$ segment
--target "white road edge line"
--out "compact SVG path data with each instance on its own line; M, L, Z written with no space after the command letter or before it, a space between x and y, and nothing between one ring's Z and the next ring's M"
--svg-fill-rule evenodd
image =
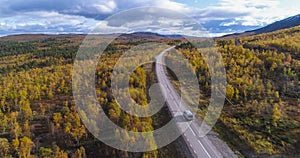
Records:
M190 126L189 127L189 128L195 137L196 136L197 136Z
M211 158L210 154L209 154L199 139L198 141L199 143L204 150L206 154L207 154L209 158Z
M209 157L210 158L212 157L210 155L203 145L199 139L198 141L205 152ZM194 135L197 136L190 126L189 127L189 128Z

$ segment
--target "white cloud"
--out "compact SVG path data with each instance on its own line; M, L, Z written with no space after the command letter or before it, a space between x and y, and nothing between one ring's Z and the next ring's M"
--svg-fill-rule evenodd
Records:
M154 6L165 8L181 12L188 12L190 8L186 5L181 3L174 2L169 0L154 0Z
M95 27L91 29L92 31L91 33L103 34L107 34L116 33L128 32L129 28L124 26L110 26L108 23L108 21L101 21L96 24L96 27Z
M19 31L23 33L24 32L47 32L58 33L63 31L78 32L78 31L86 33L90 31L90 26L96 24L96 20L86 18L82 16L72 15L68 15L60 14L56 12L38 11L36 12L26 12L20 15L16 15L11 17L8 17L0 18L0 23L1 25L0 32L9 32L16 33Z
M0 34L6 31L10 32L14 31L17 32L21 30L30 32L35 31L56 32L89 32L97 22L102 21L109 16L132 8L146 6L160 7L183 13L192 17L202 24L213 23L208 26L208 30L222 32L226 33L235 27L245 28L262 26L287 17L293 15L300 13L300 8L298 0L220 0L214 5L208 6L204 8L199 8L182 3L175 2L171 0L132 0L130 1L120 0L45 0L41 1L37 0L13 0L0 0ZM116 21L111 21L101 24L102 30L106 29L111 33L115 31L126 30L132 31L135 29L139 31L143 31L140 26L148 26L144 31L154 30L162 32L184 32L191 33L198 29L196 26L185 23L184 19L173 18L173 19L161 17L156 19L151 19L151 17L145 17L141 19L136 19L137 15L144 13L140 12L135 14L130 15L121 18ZM165 14L163 11L155 14ZM216 25L213 21L219 21ZM98 14L99 18L95 18ZM164 29L158 28L163 27Z
M236 1L228 0L221 0L219 6L211 7L217 10L223 11L226 10L234 12L243 13L245 15L241 16L235 17L235 20L239 22L244 26L262 26L287 17L293 15L294 15L300 12L300 8L294 9L290 9L282 8L279 1L275 0L234 0Z
M219 25L221 26L230 26L237 25L239 23L236 21L233 21L229 22L224 22Z
M155 32L163 34L179 34L191 36L209 36L209 33L205 31L205 29L199 26L196 21L182 14L179 14L176 12L165 9L159 8L138 8L127 11L121 14L117 14L110 18L106 20L99 22L96 28L91 33L98 33L102 34L109 33L128 33L138 31L148 31Z
M117 6L115 2L116 1L110 0L107 2L99 1L103 3L98 4L94 4L93 6L101 13L112 13L114 10L115 12L115 10Z

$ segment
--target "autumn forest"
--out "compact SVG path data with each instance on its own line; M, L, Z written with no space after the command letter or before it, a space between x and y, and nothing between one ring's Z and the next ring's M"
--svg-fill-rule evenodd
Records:
M178 150L180 138L167 146L157 150L144 153L135 153L117 150L104 144L91 134L82 122L79 114L81 110L76 108L72 92L72 85L73 63L79 47L85 36L81 35L17 35L0 39L0 157L12 157L29 158L33 157L50 158L61 158L70 157L74 158L99 157L141 157L145 158L162 157L184 157ZM235 153L241 157L252 155L262 156L271 155L279 155L294 156L300 154L300 80L300 26L273 32L251 36L215 38L213 42L222 56L226 72L227 85L226 90L226 101L221 115L213 131L230 146ZM207 108L212 87L208 68L199 51L205 54L210 52L204 49L198 49L185 39L177 37L151 36L147 34L135 39L129 35L122 35L108 46L97 66L96 79L96 91L98 100L106 114L117 125L125 129L133 131L149 131L161 127L171 119L166 107L162 108L157 114L150 117L139 117L130 115L121 109L112 94L111 85L112 70L121 55L132 47L148 42L158 42L173 46L189 60L197 76L201 90L198 114L203 117ZM142 106L150 102L148 91L150 85L157 82L155 71L155 62L139 66L131 75L129 80L131 97ZM173 84L177 84L176 76L171 71L169 76ZM130 137L122 136L119 143L123 143L122 140L136 141ZM155 140L148 142L150 146L155 146ZM120 135L119 131L112 131L116 136ZM144 51L140 53L148 53Z

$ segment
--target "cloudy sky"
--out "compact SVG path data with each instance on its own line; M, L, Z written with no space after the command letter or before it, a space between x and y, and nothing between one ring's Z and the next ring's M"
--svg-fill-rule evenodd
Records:
M99 29L97 33L131 32L138 31L151 31L161 33L188 34L186 35L194 34L198 27L193 24L178 18L171 18L175 13L170 14L163 11L156 10L160 15L156 18L151 18L151 13L147 12L142 12L141 9L130 11L134 8L147 6L164 8L176 11L177 14L182 14L189 17L195 21L209 32L213 36L221 35L234 32L240 32L253 29L258 28L293 15L300 14L300 4L299 0L0 0L0 36L12 34L33 33L50 33L54 34L65 33L88 33L94 30L96 25ZM162 14L168 14L172 16L161 16ZM147 25L147 28L141 27Z

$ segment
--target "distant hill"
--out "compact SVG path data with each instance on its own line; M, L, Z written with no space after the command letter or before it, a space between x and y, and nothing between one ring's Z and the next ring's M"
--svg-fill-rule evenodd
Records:
M156 33L150 32L133 32L135 33L122 34L117 38L120 39L155 39L172 38L172 39L177 38L179 39L184 38L180 35L164 35Z
M67 38L78 37L83 38L89 34L18 34L16 35L10 35L2 37L0 37L0 41L38 41L50 39ZM170 38L174 39L176 38L180 39L184 38L180 35L164 35L156 33L148 32L133 32L135 33L131 33L117 34L119 35L118 39L121 40L135 39L139 40L146 39L159 39ZM108 36L113 34L107 34L103 36ZM104 35L102 34L98 34L102 36Z
M242 37L246 36L259 34L272 32L275 31L283 29L291 28L300 25L300 14L294 16L278 21L266 26L255 30L247 31L243 33L238 33L222 36L225 37Z
M16 35L11 35L0 37L0 41L18 41L22 42L27 41L39 41L51 39L66 38L76 37L80 37L82 38L86 36L83 34L18 34Z

